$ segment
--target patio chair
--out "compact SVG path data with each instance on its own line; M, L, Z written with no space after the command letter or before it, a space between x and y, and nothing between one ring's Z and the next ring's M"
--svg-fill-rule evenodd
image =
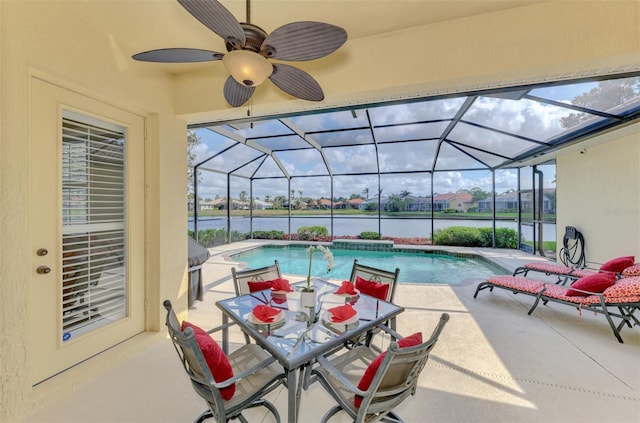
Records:
M376 297L384 301L393 302L400 271L399 267L392 272L369 266L358 263L358 259L354 259L350 280L361 293ZM368 332L358 339L351 340L354 344L358 344L362 343L370 347L374 335L381 331L375 328ZM385 323L393 330L396 330L396 323L394 318L390 321Z
M252 290L250 289L249 282L267 282L281 278L281 272L279 266L278 260L274 260L274 265L267 266L255 269L248 269L239 271L234 267L231 268L232 278L233 276L235 290L237 296L249 294Z
M416 393L418 379L441 332L449 319L449 314L443 313L430 338L424 343L415 334L405 339L385 326L380 327L399 341L392 343L385 352L379 353L366 346L361 345L331 358L323 357L318 358L319 365L312 370L314 380L318 380L331 396L336 400L337 404L326 412L321 421L324 423L343 409L354 422L404 422L393 410L408 397Z
M198 423L212 417L219 423L237 419L244 423L248 423L242 412L249 408L265 406L273 415L278 423L281 417L274 405L262 397L284 383L285 377L283 370L277 363L275 359L259 346L254 344L244 345L227 356L209 334L223 328L216 328L207 332L186 322L179 323L169 300L165 300L163 304L167 311L166 325L171 339L178 355L196 393L206 401L208 409L194 421Z
M350 280L352 283L356 284L356 288L362 292L369 295L375 296L381 299L389 302L393 302L394 298L400 270L397 268L392 272L361 264L359 264L357 259L354 259ZM390 285L387 289L381 289L377 286L364 283L364 281L373 282L377 284Z
M259 289L260 285L264 285L264 289L268 289L270 281L281 278L281 272L279 266L278 260L274 260L274 265L267 266L254 269L238 270L234 267L231 268L232 278L233 278L235 291L237 296L246 295L257 289ZM244 332L245 341L248 345L250 342L250 337ZM250 287L250 283L255 284L253 289Z

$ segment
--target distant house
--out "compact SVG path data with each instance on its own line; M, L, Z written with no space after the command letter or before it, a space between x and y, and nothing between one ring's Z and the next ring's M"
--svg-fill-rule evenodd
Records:
M255 200L253 201L254 209L259 210L273 209L273 204L271 203L260 200Z
M516 212L518 208L518 196L517 192L513 191L511 192L507 192L496 196L496 212ZM478 212L489 212L493 211L493 199L489 197L478 202Z
M365 203L365 200L361 198L354 198L347 201L348 204L351 209L360 209L360 206Z
M496 212L516 212L518 209L518 193L514 191L496 195ZM553 214L555 213L555 202L551 200L555 197L555 188L543 189L543 195L542 204L544 213ZM521 210L531 210L533 205L533 194L531 190L523 190L521 196ZM493 209L493 201L490 197L478 202L478 212L491 212Z
M434 196L434 211L456 210L456 212L467 212L473 205L473 196L468 193L449 193L445 194L441 194Z

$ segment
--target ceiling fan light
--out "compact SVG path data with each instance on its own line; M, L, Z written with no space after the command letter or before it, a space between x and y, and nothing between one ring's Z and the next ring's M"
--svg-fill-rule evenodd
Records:
M266 58L257 53L244 50L234 50L224 55L223 62L225 66L235 80L239 83L246 86L253 87L258 86L268 78L273 73L273 66Z

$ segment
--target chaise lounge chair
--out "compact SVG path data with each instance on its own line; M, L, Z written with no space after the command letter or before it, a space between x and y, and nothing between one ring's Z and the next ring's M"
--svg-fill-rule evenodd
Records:
M541 301L545 304L551 302L568 305L577 308L581 316L582 310L587 310L604 315L619 342L623 343L620 331L626 325L630 327L640 324L640 320L634 315L640 308L640 277L627 277L616 281L612 276L610 286L592 284L588 282L603 278L591 277L583 278L573 283L572 287L565 287L516 276L501 275L494 276L479 284L474 295L475 299L481 290L499 288L531 296L536 299L528 312L530 316ZM614 319L620 319L619 323L614 323ZM600 275L595 276L606 276L606 274Z
M543 273L548 276L554 275L558 277L558 284L564 285L568 281L573 281L580 278L602 272L614 272L618 277L627 276L636 276L640 275L640 265L634 264L634 256L625 256L612 259L603 264L599 269L591 269L576 267L565 266L546 261L533 262L527 263L519 267L514 270L513 276L518 276L527 277L529 272L536 272Z

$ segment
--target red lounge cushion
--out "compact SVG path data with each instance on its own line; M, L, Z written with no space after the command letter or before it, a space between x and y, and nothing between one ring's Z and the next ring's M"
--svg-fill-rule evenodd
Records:
M600 268L601 271L605 271L614 272L618 273L629 267L633 266L635 261L635 256L624 256L622 257L615 258L604 263Z
M583 277L574 282L570 287L573 288L591 292L592 293L601 293L606 289L615 283L616 276L612 273L599 273ZM585 296L592 295L583 292L577 291L573 289L569 289L566 294L568 296Z
M567 292L571 289L553 284L548 284L546 289L543 294L543 297L553 298L568 302L574 303L577 305L588 305L593 304L600 303L600 298L598 295L578 296L573 295L568 297Z
M494 285L510 288L516 289L520 291L529 292L535 294L539 293L544 286L544 282L537 281L530 279L509 275L495 275L487 279L487 283L488 282Z
M357 387L361 390L366 391L369 387L378 370L381 363L386 353L385 351L376 357L369 365L365 371ZM398 347L403 348L414 346L418 345L422 343L422 332L417 332L398 341ZM359 408L363 398L357 394L354 399L354 405Z
M631 277L640 276L640 264L634 264L634 266L628 267L627 268L623 270L622 275L624 277Z
M387 301L390 285L367 280L357 275L355 286L361 293L383 300Z
M184 320L181 327L182 332L188 327L192 328L197 342L209 367L209 369L215 381L219 383L224 381L234 376L232 367L225 353L214 339L201 328ZM237 387L233 384L220 390L221 397L225 400L230 400L234 394Z
M608 303L640 302L640 277L631 277L627 278L624 278L605 290L603 293L605 300Z

